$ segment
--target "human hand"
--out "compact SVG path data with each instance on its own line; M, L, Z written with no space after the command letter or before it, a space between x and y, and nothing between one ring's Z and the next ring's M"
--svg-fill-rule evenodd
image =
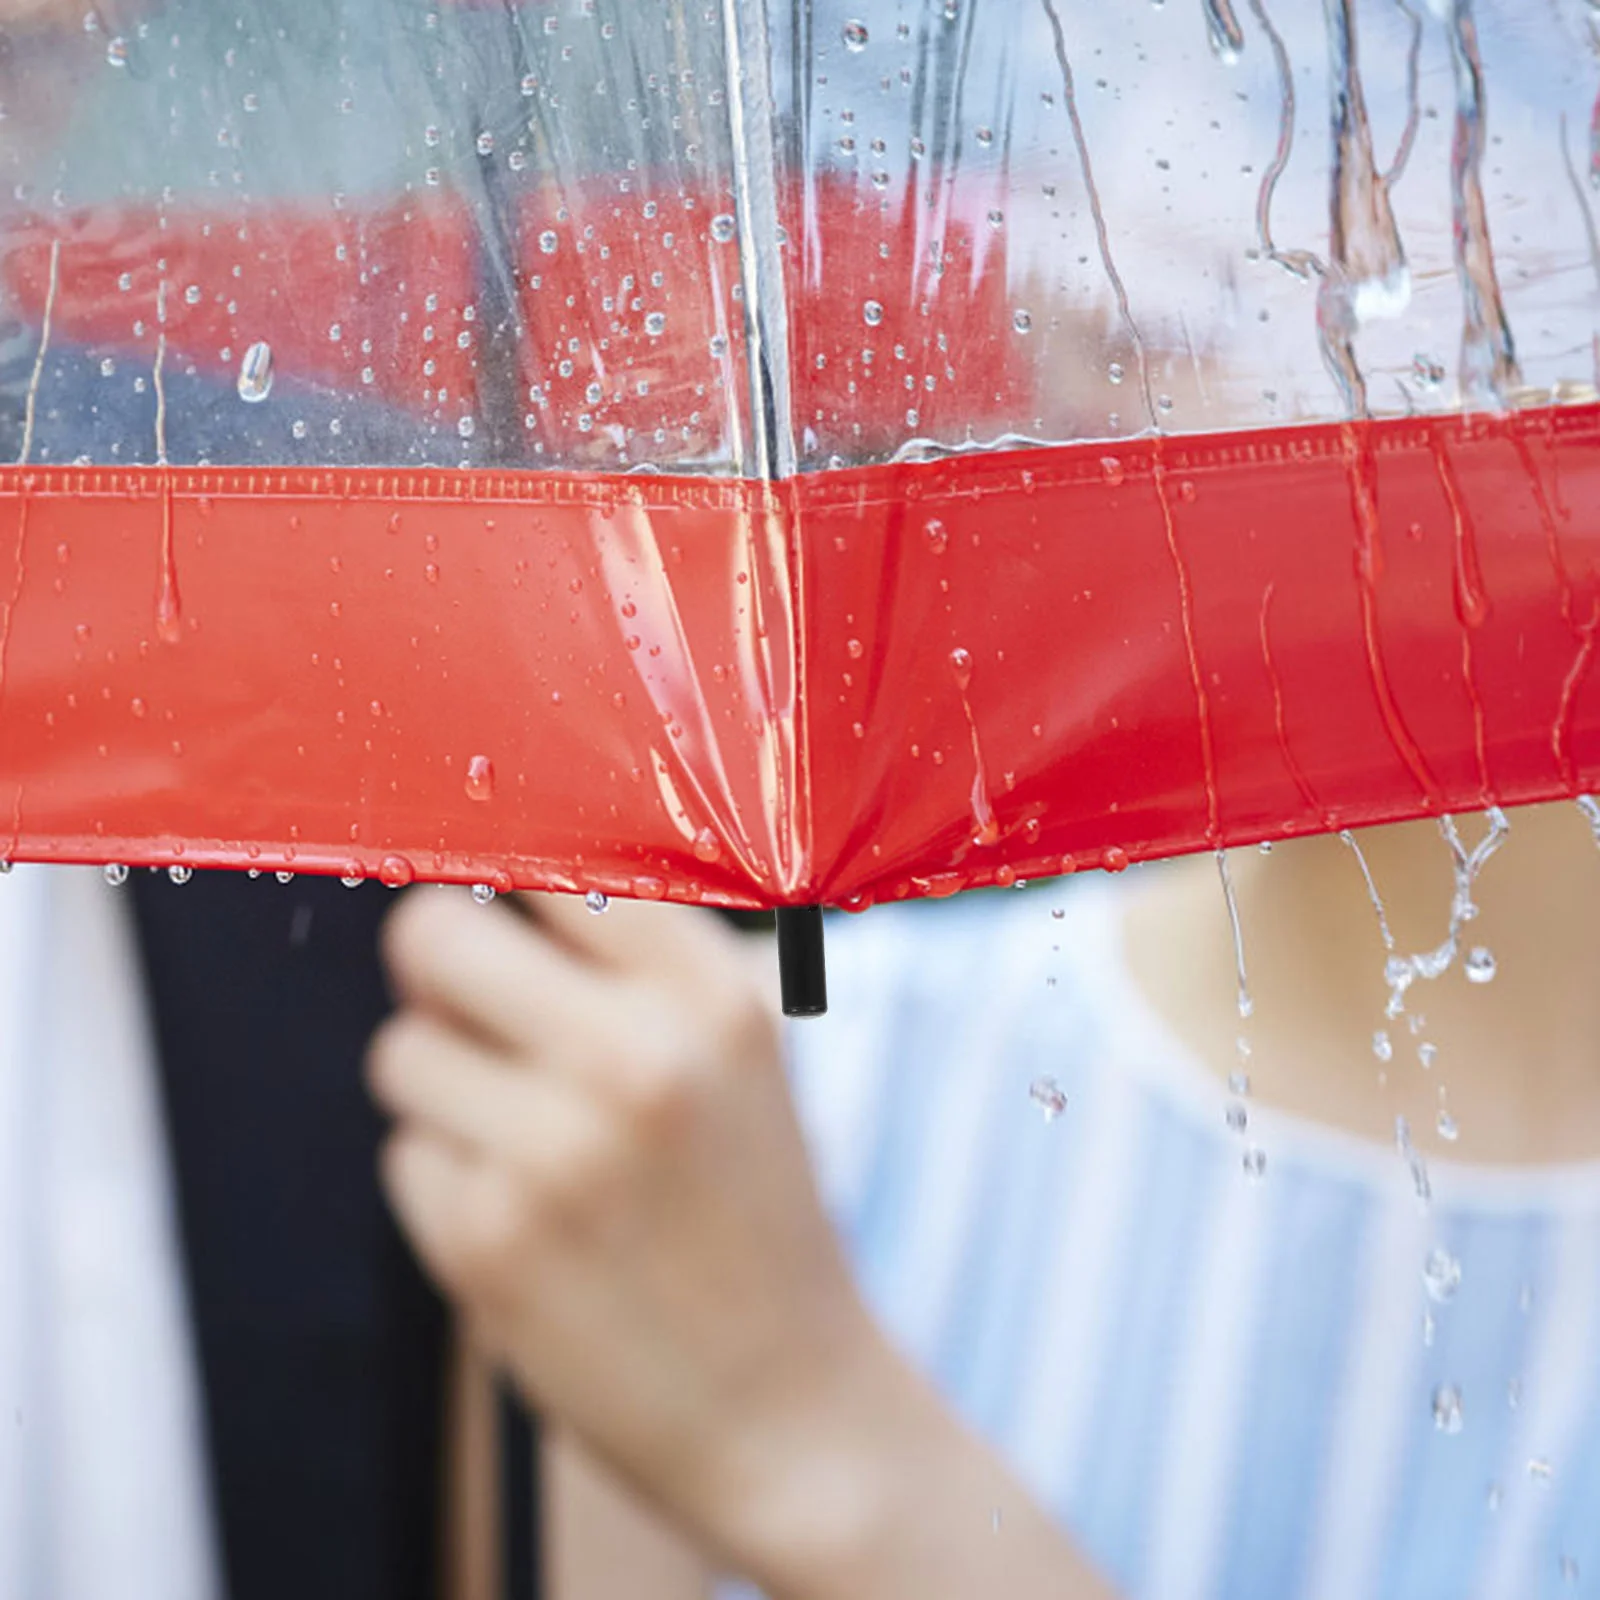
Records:
M802 1536L791 1513L803 1497L808 1518L825 1516L827 1498L795 1487L848 1412L862 1413L891 1359L856 1294L815 1191L782 1070L770 950L758 952L707 912L619 902L598 918L573 899L539 897L524 917L503 902L483 909L452 892L409 894L388 926L385 948L404 1007L374 1041L369 1066L376 1096L400 1121L382 1164L390 1198L429 1268L459 1301L486 1347L506 1363L542 1409L568 1423L633 1484L742 1570L770 1577L784 1566L775 1545ZM829 1491L846 1491L830 1455Z

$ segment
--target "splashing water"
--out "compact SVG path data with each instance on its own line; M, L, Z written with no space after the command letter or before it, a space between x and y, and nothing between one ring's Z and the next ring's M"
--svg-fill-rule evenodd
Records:
M1405 1012L1405 995L1418 978L1434 982L1452 967L1459 952L1461 928L1479 915L1473 896L1474 886L1485 865L1503 844L1509 832L1509 821L1500 806L1488 808L1486 833L1469 852L1463 844L1455 819L1448 814L1440 819L1439 828L1450 849L1454 884L1448 930L1444 941L1434 949L1406 956L1390 955L1385 968L1385 980L1390 992L1386 1013L1392 1020ZM1476 982L1486 982L1493 974L1491 956L1488 977L1468 975Z
M1422 1271L1424 1285L1429 1298L1436 1303L1445 1304L1453 1300L1460 1286L1461 1270L1459 1260L1442 1247L1435 1247L1427 1253Z

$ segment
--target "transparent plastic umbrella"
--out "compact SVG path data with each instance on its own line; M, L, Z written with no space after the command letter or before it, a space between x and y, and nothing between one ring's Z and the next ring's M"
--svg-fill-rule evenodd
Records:
M12 5L2 54L0 431L0 852L9 858L309 871L787 908L869 904L1301 833L1580 793L1600 775L1597 344L1596 13L1581 0L1530 8L1510 0L1186 0L1107 6L1082 0L661 4L155 0L76 14Z

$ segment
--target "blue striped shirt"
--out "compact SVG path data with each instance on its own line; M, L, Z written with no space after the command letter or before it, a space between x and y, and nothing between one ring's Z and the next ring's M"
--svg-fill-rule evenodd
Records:
M1404 1160L1348 1134L1252 1106L1251 1133L1268 1157L1261 1182L1244 1174L1240 1139L1224 1125L1225 1089L1180 1044L1136 991L1122 959L1119 890L1095 883L1053 896L992 894L835 920L829 933L833 1013L790 1034L793 1082L824 1194L870 1304L912 1361L1001 1453L1122 1594L1166 1599L1564 1597L1600 1583L1600 1166L1522 1172L1433 1163L1431 1206L1420 1204ZM1440 1304L1427 1291L1422 1266L1436 1248L1459 1262L1459 1286ZM1029 1088L1047 1076L1067 1095L1066 1111L1046 1121Z

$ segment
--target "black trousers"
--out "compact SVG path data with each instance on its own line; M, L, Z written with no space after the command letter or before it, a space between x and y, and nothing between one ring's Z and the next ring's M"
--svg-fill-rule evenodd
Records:
M182 887L141 869L130 881L160 1062L225 1570L233 1600L430 1600L439 1592L447 1317L385 1210L374 1173L382 1126L361 1082L361 1060L370 1034L391 1005L377 957L378 929L395 896L374 883L352 891L331 880L200 874ZM524 1526L514 1541L531 1571L531 1536ZM526 1447L511 1452L510 1471L526 1477Z

